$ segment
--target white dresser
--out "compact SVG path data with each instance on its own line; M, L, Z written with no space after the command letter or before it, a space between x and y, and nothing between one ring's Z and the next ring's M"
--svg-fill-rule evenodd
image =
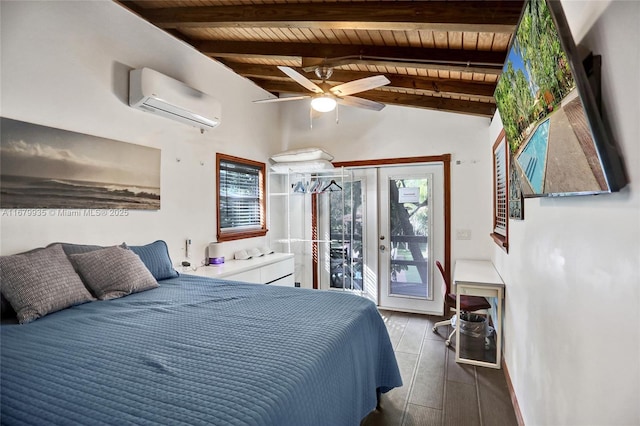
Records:
M294 254L284 253L273 253L271 254L245 260L227 260L224 264L218 265L201 266L195 269L191 268L179 269L182 273L203 276L228 280L240 281L258 284L262 284L286 286L294 287Z

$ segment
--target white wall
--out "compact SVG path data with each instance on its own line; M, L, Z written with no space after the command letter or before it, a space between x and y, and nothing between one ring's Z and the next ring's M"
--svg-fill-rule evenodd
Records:
M252 100L264 98L266 94L255 85L142 20L112 1L84 2L83 1L1 2L2 83L1 116L33 123L162 149L161 211L130 211L128 217L109 218L49 217L43 218L1 217L1 254L9 254L58 241L103 244L143 244L159 239L167 240L174 263L183 260L184 238L193 239L193 263L204 260L204 246L215 239L215 153L220 152L264 162L278 149L280 137L278 107L252 104ZM202 135L198 129L128 107L128 70L147 66L186 83L219 99L222 105L222 125ZM228 244L229 253L236 246L258 246L263 244L263 238Z
M638 107L640 56L637 41L640 37L640 2L615 1L603 8L600 2L564 1L563 5L570 25L579 45L602 56L602 86L604 115L623 154L631 184L620 193L597 196L525 200L525 221L510 221L509 255L494 246L493 259L506 284L505 359L526 425L639 425L640 420L640 190L637 183L640 179L640 111ZM486 149L490 148L502 126L498 117L492 124Z
M338 125L332 112L313 120L313 129L309 124L309 100L285 102L281 113L283 129L282 149L292 149L313 146L321 147L334 156L336 161L349 161L452 154L452 262L457 258L489 258L491 246L487 236L492 225L491 173L492 162L491 151L487 152L485 142L489 136L488 130L489 122L487 118L405 107L389 106L378 112L349 107L340 107ZM455 240L456 229L471 230L471 240Z
M314 129L308 127L308 105L304 101L278 107L253 104L249 101L266 97L260 89L111 2L1 2L1 116L162 149L162 210L134 212L125 218L34 218L0 217L0 254L10 254L56 241L104 244L143 244L159 238L167 240L174 261L182 260L183 239L191 236L197 257L202 257L205 245L215 238L214 160L216 151L263 161L279 150L315 145L324 147L340 161L452 153L452 230L471 229L471 241L452 241L453 258L493 258L506 283L505 357L526 424L640 424L640 265L640 191L635 187L640 177L638 51L640 2L618 1L605 8L598 2L599 19L593 12L596 2L566 2L569 21L588 47L603 56L603 89L605 114L624 155L632 184L619 194L590 197L526 200L525 222L510 222L510 252L508 256L491 243L491 146L500 128L499 121L461 115L389 106L381 114L342 107L337 126L330 114L314 121ZM223 107L223 125L203 135L193 128L127 107L128 69L147 65L219 98ZM262 239L237 244L261 246Z

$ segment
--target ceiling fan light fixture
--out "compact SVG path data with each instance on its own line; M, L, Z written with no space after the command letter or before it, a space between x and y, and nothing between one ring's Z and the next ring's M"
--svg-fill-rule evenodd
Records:
M311 101L311 106L315 111L322 112L328 112L334 110L337 104L336 99L327 95L323 95L318 97L314 97Z

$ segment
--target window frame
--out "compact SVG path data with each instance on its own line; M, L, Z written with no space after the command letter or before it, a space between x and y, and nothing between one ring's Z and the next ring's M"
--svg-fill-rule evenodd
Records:
M217 201L216 199L217 221L217 241L221 242L249 238L265 236L267 232L266 223L266 167L265 163L220 153L216 153L216 185ZM233 163L258 169L258 183L260 224L259 227L251 228L242 227L237 229L231 228L221 228L221 217L222 213L221 208L221 164L225 162Z
M495 142L492 148L493 178L493 223L491 236L495 243L508 253L509 241L509 162L510 152L504 129L502 129ZM500 188L502 188L502 203L500 200ZM504 222L504 227L499 225Z

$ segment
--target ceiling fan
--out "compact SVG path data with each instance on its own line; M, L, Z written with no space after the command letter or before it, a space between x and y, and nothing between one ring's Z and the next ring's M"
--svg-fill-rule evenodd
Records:
M292 68L287 66L277 66L281 71L303 87L314 93L314 95L306 95L258 100L253 102L260 103L290 101L312 98L311 103L311 107L318 112L326 112L334 110L337 103L342 105L353 106L378 111L382 110L385 106L384 104L350 95L380 87L390 83L389 79L383 75L372 76L360 79L334 86L329 85L326 80L330 78L333 72L331 67L321 66L315 67L315 74L323 81L318 85Z

